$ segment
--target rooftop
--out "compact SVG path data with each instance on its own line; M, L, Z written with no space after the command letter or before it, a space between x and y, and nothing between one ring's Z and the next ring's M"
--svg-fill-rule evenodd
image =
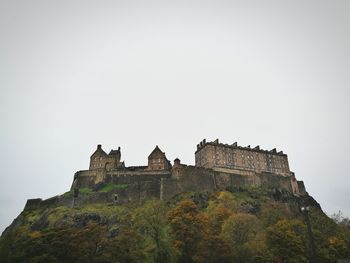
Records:
M281 151L277 152L276 148L275 148L271 150L266 150L260 149L260 147L259 145L253 148L249 145L245 147L243 146L239 146L237 142L234 143L229 145L230 144L227 144L219 143L219 140L217 139L211 142L206 142L206 139L204 139L198 144L197 145L197 149L195 153L199 152L202 149L207 145L209 145L225 147L232 149L239 149L251 151L255 152L271 154L273 155L288 156L282 152L284 151Z

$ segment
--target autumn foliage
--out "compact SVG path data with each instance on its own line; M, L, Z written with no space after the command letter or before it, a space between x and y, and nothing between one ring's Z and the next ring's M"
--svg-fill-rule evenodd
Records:
M309 251L306 227L303 218L294 203L276 202L265 196L251 195L247 193L219 192L214 194L191 193L182 195L168 202L157 200L151 200L139 205L132 204L123 206L94 206L77 209L59 208L51 208L45 211L33 211L22 215L20 224L0 239L0 262L69 262L97 262L101 263L114 262L174 262L193 263L200 262L221 262L244 263L255 262L296 263L309 262ZM314 207L310 212L310 220L315 241L318 262L336 262L349 257L350 239L350 230L346 220L338 220L341 224L332 220ZM42 229L32 229L45 219Z

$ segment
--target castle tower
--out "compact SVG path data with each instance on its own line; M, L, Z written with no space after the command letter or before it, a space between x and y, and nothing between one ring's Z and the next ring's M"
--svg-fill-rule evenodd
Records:
M163 153L157 145L155 148L149 156L148 159L148 170L168 170L171 168L171 164L170 163L167 159L164 152Z

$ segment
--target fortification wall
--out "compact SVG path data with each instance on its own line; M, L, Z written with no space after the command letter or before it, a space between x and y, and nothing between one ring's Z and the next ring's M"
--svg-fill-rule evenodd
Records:
M303 181L297 181L297 182L299 193L301 196L305 196L309 194L307 192Z
M96 204L100 203L107 204L117 204L131 202L139 202L151 198L160 198L160 179L156 176L143 177L133 176L125 176L112 183L125 185L125 187L113 189L107 192L95 190L88 193L80 192L75 196L73 188L70 193L65 195L57 196L45 200L39 199L28 199L26 204L24 210L40 209L57 206L77 207L88 204ZM83 181L88 177L82 177Z
M184 192L195 191L205 191L203 190L213 191L215 190L214 177L213 179L214 174L212 170L208 169L191 166L180 166L172 169L172 176L168 178L163 178L161 181L161 186L160 197L165 200L169 199L173 196L180 193Z
M161 189L160 194L162 199L166 200L179 193L190 191L209 191L224 190L229 188L244 188L254 186L265 186L269 188L274 188L284 190L295 194L299 193L294 191L291 182L294 177L285 177L270 173L256 173L252 172L236 173L228 173L221 169L209 169L190 166L182 166L173 169L173 173L171 177L161 179Z
M95 185L99 183L104 181L106 173L106 170L102 168L102 169L89 170L85 170L79 171L75 173L73 182L71 188L72 190L74 187L81 188L91 188Z
M193 192L206 191L213 192L218 190L235 189L244 188L254 186L264 186L286 191L298 195L307 195L303 182L296 181L294 175L287 177L265 172L266 173L256 173L251 171L229 170L224 168L210 169L195 166L177 165L170 171L145 171L139 170L135 171L123 170L110 172L106 172L102 175L103 181L96 180L96 175L101 177L101 173L94 171L81 171L76 173L71 193L68 195L57 196L46 200L36 199L32 199L28 200L24 210L60 205L73 207L78 207L85 204L101 203L110 204L114 204L130 202L139 202L149 198L159 198L163 200L167 200L178 194L185 192ZM106 192L98 190L106 184L120 185L121 186ZM92 189L90 193L80 192L75 198L73 193L75 188L88 188Z

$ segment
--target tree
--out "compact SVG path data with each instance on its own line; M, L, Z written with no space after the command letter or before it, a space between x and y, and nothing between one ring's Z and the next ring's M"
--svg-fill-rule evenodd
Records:
M142 236L131 228L127 226L122 228L118 235L114 238L108 241L107 245L104 249L101 257L99 262L113 262L124 263L141 262L145 262L145 257L142 244L143 240Z
M256 216L250 214L240 213L231 216L223 225L223 234L226 238L230 242L232 246L241 245L249 241L254 238L254 237L258 231L259 227L259 222Z
M234 261L237 262L248 262L252 261L256 253L256 252L252 243L260 229L259 222L256 216L250 214L240 213L231 216L227 219L222 228L222 234L225 239L230 245L232 249Z
M293 215L288 205L284 203L280 203L272 201L270 201L263 204L263 205L259 216L264 226L267 227L275 224L279 221L283 219L290 219L294 216Z
M135 225L139 232L151 240L150 244L146 250L150 254L152 258L152 262L170 262L172 257L174 256L174 252L169 243L169 231L167 225L167 217L166 219L167 208L163 201L157 200L150 200L137 210L134 217Z
M350 229L350 218L347 217L343 215L344 214L340 211L338 211L338 212L331 215L330 218L337 224L341 226L342 226L346 227Z
M199 254L199 245L201 240L205 234L208 225L207 220L205 216L199 214L195 203L192 200L186 199L177 204L176 206L168 212L168 221L171 227L174 238L174 246L179 250L180 254L180 262L185 262L183 263L198 261Z
M219 205L213 209L209 213L209 220L210 228L212 232L212 234L219 235L221 234L222 228L223 223L231 216L234 214L229 209L222 205Z
M311 210L310 217L311 224L313 228L316 246L316 251L320 262L337 262L338 259L344 259L350 255L350 233L349 229L346 225L346 218L344 218L340 212L330 218L325 215L322 211L315 210Z
M306 227L301 221L297 220L280 220L274 225L270 226L267 230L267 242L270 250L273 256L275 261L279 261L285 263L299 263L308 262L307 254L307 250L306 243L307 245L306 234Z

